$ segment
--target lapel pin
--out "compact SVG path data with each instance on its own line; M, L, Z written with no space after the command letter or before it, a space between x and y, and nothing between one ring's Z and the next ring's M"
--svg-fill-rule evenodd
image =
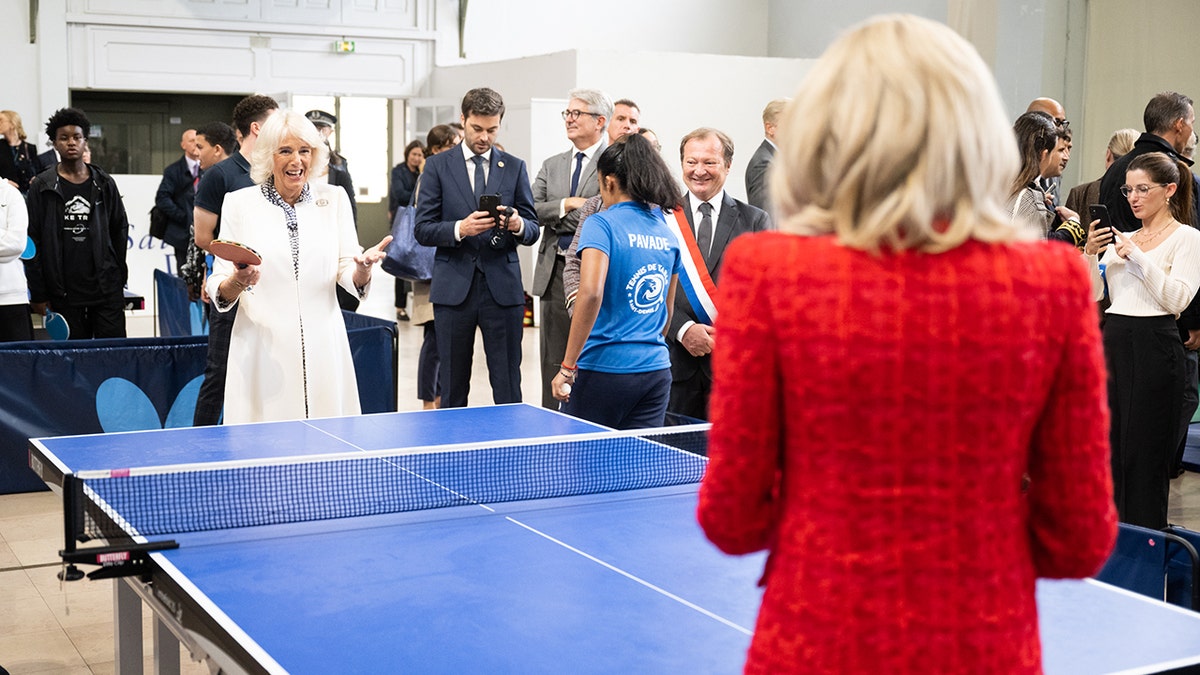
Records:
M316 201L316 205L319 207L323 207L328 206L329 202L326 198L321 198Z
M503 161L499 161L498 160L497 165L499 168L503 168L504 167L504 163Z

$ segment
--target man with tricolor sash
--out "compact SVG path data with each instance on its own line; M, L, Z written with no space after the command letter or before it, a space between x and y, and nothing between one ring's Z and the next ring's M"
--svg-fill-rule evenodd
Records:
M699 419L708 419L708 403L712 380L711 355L717 336L713 325L717 315L715 292L725 248L738 235L770 229L770 220L764 211L732 197L724 189L732 162L734 147L732 140L723 132L710 128L699 128L683 137L680 146L682 173L687 190L683 200L685 208L666 215L667 225L680 242L685 272L679 278L681 292L677 293L668 336L671 343L672 385L668 412Z

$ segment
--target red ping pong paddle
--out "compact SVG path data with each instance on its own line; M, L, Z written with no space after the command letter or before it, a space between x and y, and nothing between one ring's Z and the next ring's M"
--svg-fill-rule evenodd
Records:
M209 251L215 256L235 264L240 270L250 265L258 265L262 263L262 258L255 250L241 243L219 239L214 239L209 246Z

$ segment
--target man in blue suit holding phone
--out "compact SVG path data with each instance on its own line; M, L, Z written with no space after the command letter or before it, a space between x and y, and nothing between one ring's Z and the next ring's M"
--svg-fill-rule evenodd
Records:
M481 331L495 404L521 402L520 363L525 298L516 246L535 244L539 233L530 183L524 161L493 147L505 110L503 98L491 88L476 88L464 95L460 111L466 136L459 147L427 158L422 178L413 233L420 244L437 247L430 294L436 324L443 408L467 406L476 328Z

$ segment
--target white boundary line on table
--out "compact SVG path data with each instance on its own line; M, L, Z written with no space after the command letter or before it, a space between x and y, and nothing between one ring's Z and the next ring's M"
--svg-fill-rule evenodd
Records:
M633 581L678 603L748 636L753 636L753 631L683 598L652 583L552 536L514 518L506 516L506 520L608 569Z

